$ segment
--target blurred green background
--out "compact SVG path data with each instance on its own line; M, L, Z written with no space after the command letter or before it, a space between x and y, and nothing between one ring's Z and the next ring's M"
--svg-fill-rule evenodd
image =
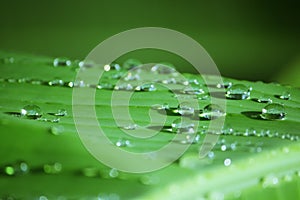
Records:
M225 76L241 79L284 82L296 86L300 86L300 18L299 11L300 1L197 1L159 0L143 1L139 0L119 1L114 0L86 1L29 1L1 1L0 24L1 29L0 36L0 50L54 56L66 56L72 58L84 58L96 45L110 36L131 28L151 26L170 28L188 35L196 40L207 50L218 66L221 73ZM181 60L175 58L168 54L155 51L144 51L144 52L132 55L145 62L150 61L155 57L156 61L169 61L180 67L185 71L192 71L192 67L187 65Z

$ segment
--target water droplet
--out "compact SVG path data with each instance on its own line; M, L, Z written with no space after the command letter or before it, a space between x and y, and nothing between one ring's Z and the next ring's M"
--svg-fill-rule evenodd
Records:
M109 89L110 90L114 88L114 87L111 83L107 82L102 82L97 85L97 89Z
M160 74L172 74L177 73L172 64L165 63L165 64L163 63L158 64L154 65L151 69L152 72Z
M221 144L221 151L226 151L227 147L224 143L222 146Z
M213 159L215 156L214 152L212 151L210 151L210 153L209 151L207 155L209 159Z
M218 118L226 115L226 114L222 108L218 105L214 104L210 104L206 106L205 106L202 113L199 114L200 117L203 118L210 120Z
M119 173L117 169L112 168L109 172L109 176L112 178L115 178L119 176Z
M224 164L226 167L231 165L231 159L230 158L226 158L224 161Z
M180 143L185 144L196 144L198 143L200 139L200 135L198 134L188 134L187 136L186 134L183 140L180 140Z
M203 94L205 93L203 89L202 88L194 87L186 86L188 87L183 88L182 93L186 94L195 95Z
M29 169L30 171L28 164L24 161L17 161L17 162L10 164L4 167L4 171L6 175L11 176L17 175L21 175L29 173Z
M96 177L100 175L99 172L99 170L97 168L93 167L85 167L82 171L83 175L87 177Z
M176 119L176 121L175 119L171 125L173 134L174 133L184 133L191 134L195 132L194 127L195 126L194 123L186 122L182 122L181 119Z
M46 196L42 195L43 196L39 196L38 199L39 200L48 200L48 198Z
M284 91L284 93L283 91L281 95L279 95L279 98L285 100L290 100L291 99L291 95L290 92L286 91Z
M152 109L157 110L166 110L170 109L169 104L165 103L163 104L155 104L151 106Z
M176 113L179 113L180 115L187 116L194 115L195 110L194 109L189 102L183 102L179 104L177 109L173 111Z
M269 104L262 109L262 112L261 117L264 119L269 120L284 119L286 115L285 110L283 105L276 103L273 103Z
M230 88L232 86L232 82L228 81L223 81L223 83L219 83L215 86L218 88Z
M130 59L126 60L123 64L123 68L127 70L131 69L140 65L142 65L142 62L138 61L140 60L134 59Z
M150 91L148 92L155 91L156 90L156 86L155 88L154 84L150 84L146 83L148 84L143 84L139 86L138 86L134 89L137 91Z
M71 66L72 62L67 58L66 58L60 57L62 58L55 58L53 62L53 66L55 67L62 66Z
M113 88L116 90L125 90L130 91L128 90L133 90L133 86L131 84L127 83L122 83L117 85Z
M120 139L114 144L118 147L124 147L131 146L131 142L129 140L121 138L122 139Z
M61 172L62 170L62 164L57 162L50 164L44 164L43 169L46 174L57 174Z
M63 86L65 84L63 80L59 79L55 79L48 82L49 87L50 86Z
M134 130L139 126L136 124L128 124L130 125L122 126L123 129L128 130Z
M226 95L226 97L229 99L241 100L248 99L250 97L250 93L251 89L250 89L246 86L242 84L237 84L232 86L227 90Z
M272 103L272 99L268 96L267 95L263 95L256 99L257 102L262 103Z
M24 116L25 116L30 119L36 119L41 117L42 116L42 112L40 107L36 105L28 105L24 106L21 110L21 115Z
M59 135L63 133L64 131L64 126L60 125L56 125L58 126L52 126L50 129L50 133L54 135Z
M152 175L144 175L140 177L140 182L145 185L155 185L159 183L160 182L160 178L158 176Z
M88 60L84 60L86 61L80 61L78 64L78 65L81 69L90 68L94 67L96 65L94 61Z
M61 109L57 110L57 112L53 115L58 116L66 116L67 115L67 111L64 109Z
M210 95L205 93L201 94L196 95L196 98L199 100L208 100L210 97Z
M269 175L265 177L264 176L261 180L261 183L264 188L270 187L274 187L274 186L278 185L279 181L278 177L272 174L270 175Z

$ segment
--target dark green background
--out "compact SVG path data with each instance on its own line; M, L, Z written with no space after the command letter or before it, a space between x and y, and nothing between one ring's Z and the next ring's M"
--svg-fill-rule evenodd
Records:
M60 56L67 56L71 58L83 58L99 43L108 37L131 28L151 26L170 28L188 35L196 40L205 48L215 61L223 75L241 79L272 81L280 81L284 83L297 84L300 73L300 16L299 11L300 5L299 1L185 1L169 0L161 1L157 0L145 1L114 1L110 0L104 1L34 1L1 1L0 24L1 29L0 36L0 49L8 51L31 53L39 55ZM145 62L152 61L169 61L180 67L185 71L191 71L190 67L182 61L164 53L149 51L145 51L141 53L132 55Z

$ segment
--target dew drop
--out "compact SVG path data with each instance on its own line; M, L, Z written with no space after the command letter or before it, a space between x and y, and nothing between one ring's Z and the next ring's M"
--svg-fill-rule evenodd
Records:
M142 65L142 62L136 59L130 59L126 60L123 64L123 68L127 70L131 69L140 65Z
M56 110L58 111L53 115L58 116L66 116L67 114L67 110L63 109L58 109L60 110Z
M123 129L128 130L134 130L139 126L136 124L128 124L130 125L122 126Z
M173 65L172 64L164 63L166 64L162 63L161 63L154 65L151 69L152 72L160 74L172 74L177 73Z
M79 67L83 69L87 68L91 68L95 66L96 65L93 61L89 60L85 60L87 61L80 61L78 64Z
M257 102L262 103L272 103L272 99L268 96L267 95L263 95L256 99Z
M49 87L50 86L63 86L65 84L63 80L59 79L55 79L48 82Z
M122 83L117 85L113 88L116 90L124 90L128 91L133 90L133 86L131 84L127 83Z
M179 104L177 109L173 111L176 113L180 113L178 114L185 116L189 116L194 115L195 110L194 109L189 102L183 102Z
M250 89L246 86L242 84L238 84L231 86L226 92L226 97L229 99L241 100L248 99L250 97L250 93L251 89Z
M120 139L114 144L118 147L124 147L131 146L131 142L129 140L121 138L122 139Z
M100 175L99 172L99 170L97 168L93 167L84 167L86 168L82 169L82 172L84 176L89 177L96 177Z
M219 105L215 104L210 104L206 106L205 106L202 113L199 114L200 117L203 118L210 120L218 118L226 115L226 113L224 111Z
M284 91L284 93L283 91L281 95L279 95L279 98L285 100L290 100L291 99L291 95L290 92L286 91Z
M262 112L261 117L264 119L269 120L273 120L280 119L280 120L284 119L286 115L284 107L282 104L274 103L270 103L272 104L269 104L262 109Z
M107 82L102 82L97 85L97 89L106 89L110 90L114 88L114 87L111 83Z
M219 83L215 86L218 88L230 88L232 86L232 82L228 81L224 81L223 83Z
M208 100L210 97L211 96L205 93L201 94L196 95L196 98L199 100Z
M46 174L57 174L61 172L62 170L62 164L57 162L50 164L44 164L43 169Z
M157 110L166 110L170 109L169 104L165 103L163 104L155 104L151 106L152 109Z
M109 171L109 175L111 178L115 178L119 176L119 171L117 169L113 168Z
M210 151L210 153L209 151L207 155L209 159L213 159L215 156L214 152L212 151Z
M54 135L61 135L64 131L64 126L60 125L56 125L58 126L52 126L50 129L50 133Z
M174 133L185 133L190 134L195 133L194 126L195 126L194 123L186 122L182 122L181 119L176 119L176 121L175 119L171 125L173 134Z
M21 175L29 173L29 169L30 171L28 164L24 161L17 161L17 162L10 164L4 167L4 171L6 175L11 176L17 175Z
M156 91L156 88L154 84L150 84L146 83L148 84L143 84L139 86L138 86L134 89L137 91L147 91L151 92L152 91Z
M26 117L30 119L36 119L41 117L42 116L42 112L40 107L36 105L31 104L33 105L28 105L24 106L21 110L21 115Z
M43 196L39 196L38 199L39 200L48 200L48 198L46 196L42 195Z
M188 134L186 135L185 135L184 139L180 141L180 143L185 144L196 144L198 143L200 139L200 135L198 134Z
M224 161L224 164L226 167L231 165L231 159L230 158L226 158Z
M186 86L188 87L185 87L182 91L182 93L186 94L195 95L203 94L205 93L203 89L202 88L194 87Z
M72 62L67 58L62 57L60 58L55 58L53 62L53 66L55 67L62 66L71 66Z

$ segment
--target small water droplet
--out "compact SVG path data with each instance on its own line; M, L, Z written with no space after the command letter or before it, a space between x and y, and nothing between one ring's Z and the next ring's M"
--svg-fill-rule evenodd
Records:
M67 110L63 109L58 109L60 110L56 110L58 111L53 115L58 116L66 116L67 114Z
M43 169L46 174L57 174L61 172L62 170L62 164L57 162L50 164L44 164Z
M263 95L256 99L257 102L262 103L272 103L272 99L268 96L267 95Z
M261 117L264 119L269 120L273 120L280 119L280 120L284 119L286 115L285 110L283 105L276 103L272 103L270 104L269 104L262 109L262 112Z
M123 129L128 130L134 130L139 126L136 124L130 124L128 125L122 126Z
M196 95L196 98L199 100L208 100L210 97L210 95L205 93L201 94Z
M230 158L226 158L224 161L224 164L226 167L231 165L231 159Z
M146 83L148 84L143 84L139 86L138 86L134 89L137 91L147 91L151 92L152 91L156 91L156 88L154 84L150 84Z
M218 118L226 115L226 114L222 108L218 105L214 104L210 104L206 106L205 106L202 113L199 114L200 117L203 118L210 120Z
M198 143L200 139L200 135L198 134L188 134L186 135L185 135L184 139L180 140L180 143L185 144L196 144Z
M278 185L279 181L278 177L272 174L270 175L269 175L265 177L264 176L261 180L261 183L264 188L270 187L274 187L274 186Z
M181 119L176 119L176 121L175 119L171 125L173 134L174 133L184 133L191 134L195 132L194 127L195 126L194 123L186 122L182 122Z
M28 105L24 106L21 110L21 115L26 117L30 119L36 119L41 117L42 116L42 112L40 107L36 105L31 104L33 105Z
M92 67L96 66L95 62L90 60L86 60L84 61L80 61L78 64L78 66L82 69L88 68L92 68Z
M4 167L4 171L6 175L10 176L21 175L29 173L29 169L30 171L28 164L24 161L17 161L17 162L10 164Z
M203 94L205 93L203 89L198 87L192 87L188 86L184 88L183 87L182 93L186 94L195 95Z
M140 65L142 65L142 62L136 59L130 59L126 60L123 64L123 68L127 70L131 69Z
M152 72L160 74L172 74L177 73L174 66L172 64L164 63L161 63L154 65L151 69Z
M82 172L84 176L89 177L96 177L100 175L99 173L99 169L95 167L86 167L82 169Z
M194 109L190 103L188 102L183 102L179 104L177 109L173 111L176 113L180 113L178 114L185 116L189 116L194 115L195 110Z
M113 88L116 90L127 90L128 91L133 90L133 86L131 84L127 83L121 83L117 85Z
M50 133L54 135L61 135L64 131L64 126L60 125L56 125L58 126L52 126L50 129Z
M160 178L158 176L152 175L144 175L140 177L140 182L145 185L155 185L159 183L160 182Z
M210 151L210 153L209 151L207 155L209 159L213 159L215 156L214 152L212 151Z
M67 58L66 58L60 57L62 58L55 58L53 62L53 66L55 67L62 66L71 66L72 62Z
M232 82L228 81L223 81L223 83L219 83L215 86L218 88L230 88L232 86Z
M152 109L157 110L166 110L170 109L169 104L165 103L163 104L155 104L151 106Z
M279 98L285 100L290 100L291 99L291 95L290 92L286 91L283 91L285 92L281 92L283 93L279 95Z
M227 147L224 143L222 146L221 144L221 151L226 151Z
M111 83L107 82L101 82L97 85L97 89L106 89L110 90L114 88L114 87Z
M115 178L119 176L119 171L117 169L113 168L109 171L109 175L111 178Z
M251 89L246 86L242 84L238 84L231 86L226 92L226 97L229 99L241 100L248 99L250 97L250 93Z
M48 82L49 87L50 86L63 86L65 84L63 80L59 79L55 79Z
M114 144L118 147L124 147L131 146L131 142L129 140L121 138L122 139L120 139Z

